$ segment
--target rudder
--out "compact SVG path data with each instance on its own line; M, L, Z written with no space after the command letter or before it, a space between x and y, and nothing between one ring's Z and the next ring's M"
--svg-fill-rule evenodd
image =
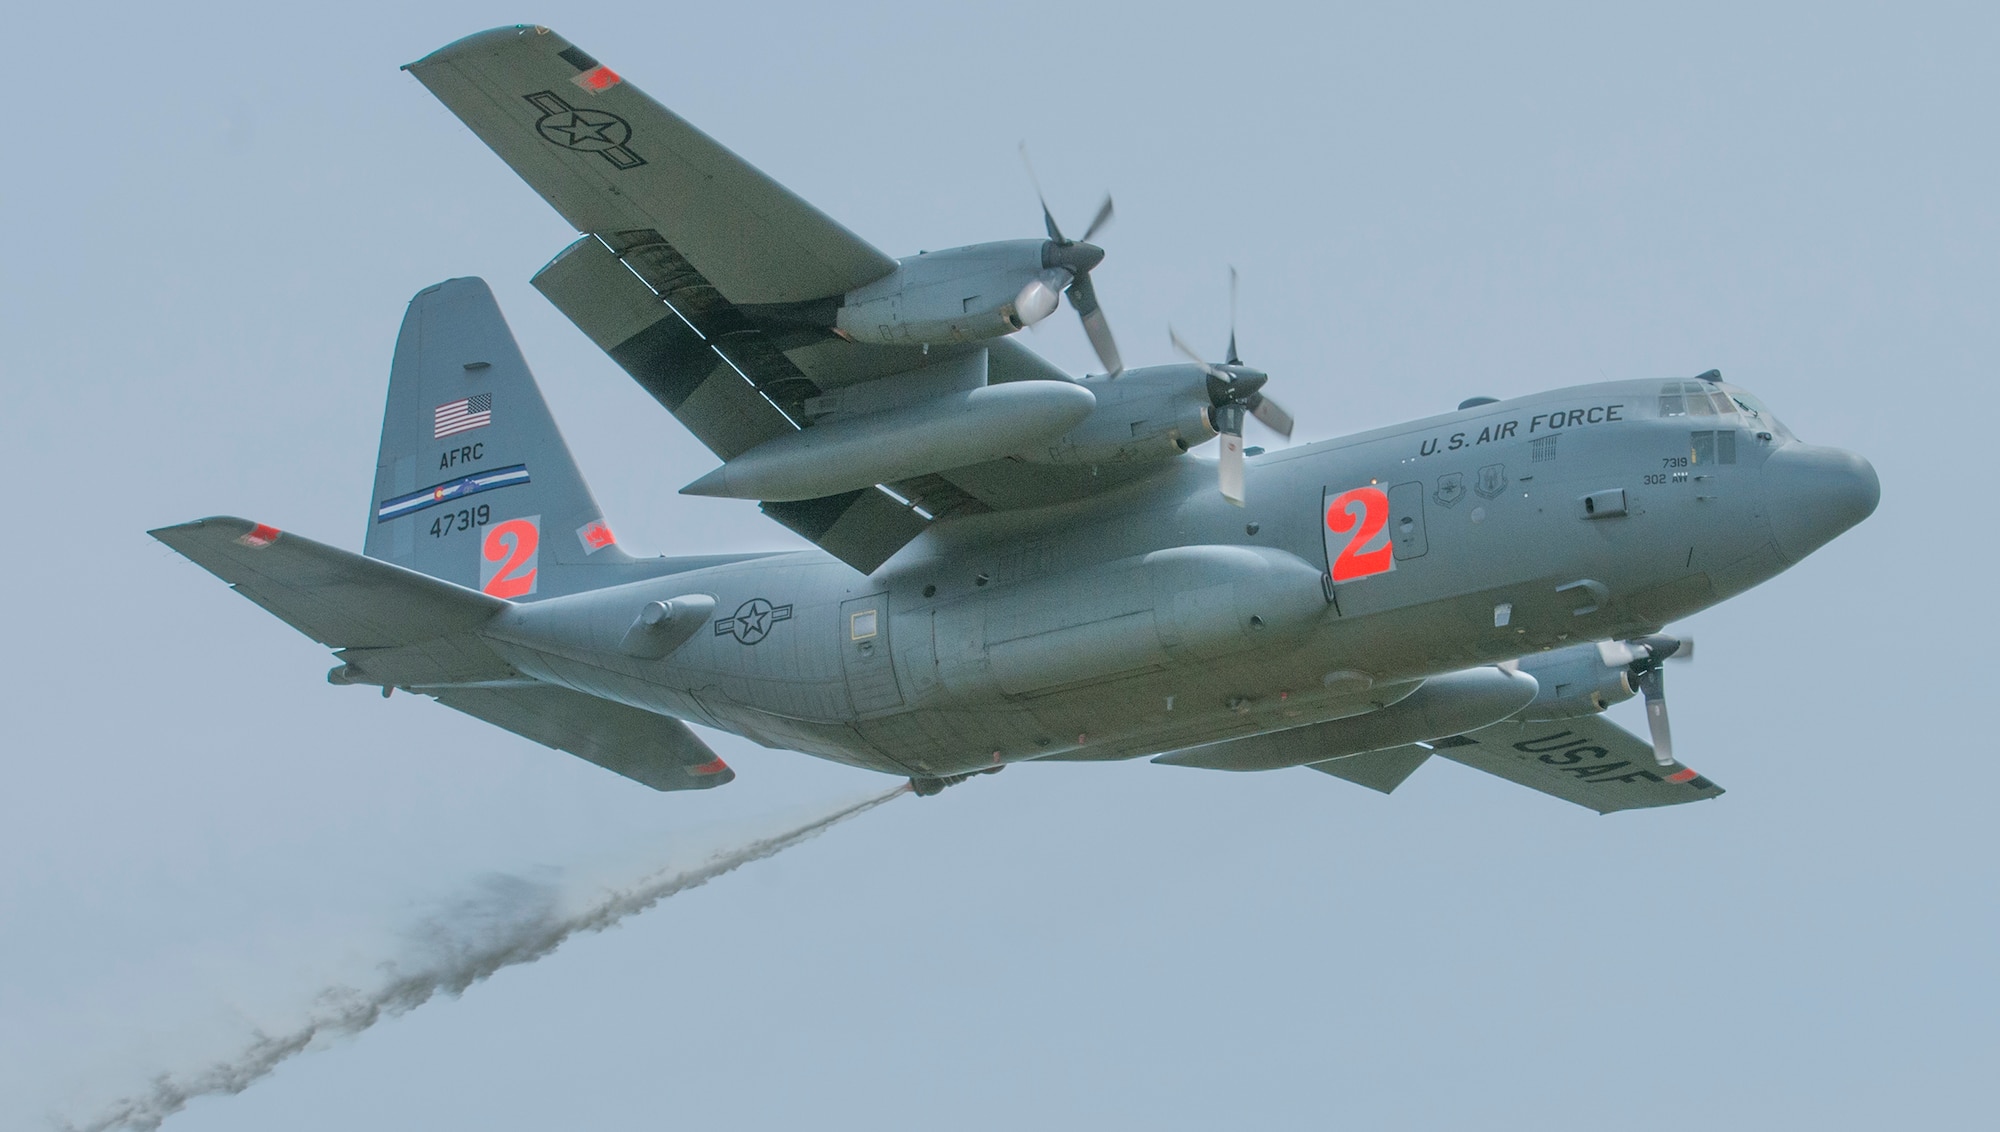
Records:
M623 581L627 572L600 568L634 563L614 540L486 283L477 277L450 279L420 291L410 302L395 348L364 554L511 601L536 600Z

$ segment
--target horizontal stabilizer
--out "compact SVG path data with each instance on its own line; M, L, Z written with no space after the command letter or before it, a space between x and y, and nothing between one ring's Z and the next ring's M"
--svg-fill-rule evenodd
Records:
M522 687L449 689L430 692L442 704L542 744L576 756L659 791L712 788L733 780L734 772L681 721L551 685Z
M316 641L335 648L386 648L416 644L472 631L508 605L506 601L382 561L345 551L239 517L213 517L150 531L151 535L223 580L245 596Z

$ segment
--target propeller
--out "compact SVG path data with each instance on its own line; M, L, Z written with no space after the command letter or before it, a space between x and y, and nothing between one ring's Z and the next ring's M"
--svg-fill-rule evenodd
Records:
M1268 375L1240 364L1216 365L1208 362L1193 350L1170 328L1170 340L1177 350L1201 367L1206 376L1206 386L1210 399L1210 423L1220 435L1221 447L1219 466L1220 490L1228 501L1240 507L1245 503L1243 430L1246 413L1252 411L1253 398L1258 404L1275 405L1267 399L1261 398L1260 389L1268 380ZM1285 435L1289 434L1290 417L1285 415Z
M1210 423L1220 435L1221 447L1218 471L1221 491L1227 501L1242 507L1245 502L1245 486L1243 430L1246 413L1288 440L1296 423L1291 415L1262 391L1269 374L1243 365L1238 354L1235 327L1237 272L1231 267L1230 335L1226 362L1220 366L1209 362L1192 349L1170 327L1170 339L1175 349L1201 367L1207 378L1207 391L1211 399Z
M1245 402L1250 414L1286 441L1290 439L1296 423L1292 415L1260 390L1253 390ZM1234 367L1243 367L1237 348L1236 322L1238 283L1238 271L1232 264L1230 268L1230 332L1225 364Z
M1090 271L1104 259L1105 250L1089 241L1114 218L1113 200L1108 194L1080 240L1065 237L1050 209L1023 141L1019 152L1042 207L1047 238L1042 254L1044 276L1028 285L1029 290L1039 287L1049 292L1044 313L1054 310L1053 291L1060 289L1068 297L1097 356L1111 378L1120 375L1124 366L1090 278Z
M1671 765L1674 761L1668 709L1665 701L1663 663L1669 659L1691 660L1693 656L1693 639L1654 635L1635 640L1605 642L1598 647L1607 665L1626 667L1634 684L1643 697L1656 761L1661 766Z

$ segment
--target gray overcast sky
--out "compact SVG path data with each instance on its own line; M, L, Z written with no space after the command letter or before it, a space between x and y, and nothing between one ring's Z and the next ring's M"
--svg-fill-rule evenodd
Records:
M1107 188L1120 204L1096 284L1129 363L1168 361L1166 325L1220 349L1230 262L1243 270L1242 347L1314 439L1549 386L1720 369L1767 398L1801 437L1865 452L1884 481L1879 513L1793 571L1690 622L1700 660L1673 671L1678 746L1730 793L1703 805L1601 818L1454 765L1428 766L1390 799L1305 771L1235 776L1134 764L1020 767L928 800L904 800L530 966L292 1064L240 1097L197 1102L170 1130L626 1127L1577 1127L1953 1126L1989 1121L1997 1035L1991 560L2000 20L1990 5L1351 6L1331 5L569 5L546 11L356 2L309 14L285 5L26 5L9 18L15 90L0 198L0 459L9 495L0 797L0 1126L31 1127L236 1049L253 1026L284 1028L326 983L366 978L405 925L485 871L626 870L733 841L882 787L882 778L713 736L741 778L723 791L662 796L414 698L324 685L325 652L142 535L144 528L224 511L359 548L393 334L410 294L453 274L489 279L622 541L642 553L790 546L750 505L675 496L711 458L526 284L569 229L398 66L460 35L515 19L542 19L893 255L1039 231L1015 144L1029 138L1057 215L1079 226ZM1066 313L1028 341L1075 371L1089 349Z

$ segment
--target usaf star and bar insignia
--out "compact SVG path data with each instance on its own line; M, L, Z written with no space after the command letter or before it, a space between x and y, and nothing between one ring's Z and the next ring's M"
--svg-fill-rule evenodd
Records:
M631 126L623 118L603 110L574 107L557 93L545 90L524 96L526 100L543 114L535 123L536 131L546 140L568 149L601 155L616 168L623 170L635 168L647 163L627 145L632 135Z
M717 619L714 623L714 635L732 635L743 645L755 645L769 635L775 623L792 619L793 606L789 604L777 606L760 597L744 602L732 616Z

